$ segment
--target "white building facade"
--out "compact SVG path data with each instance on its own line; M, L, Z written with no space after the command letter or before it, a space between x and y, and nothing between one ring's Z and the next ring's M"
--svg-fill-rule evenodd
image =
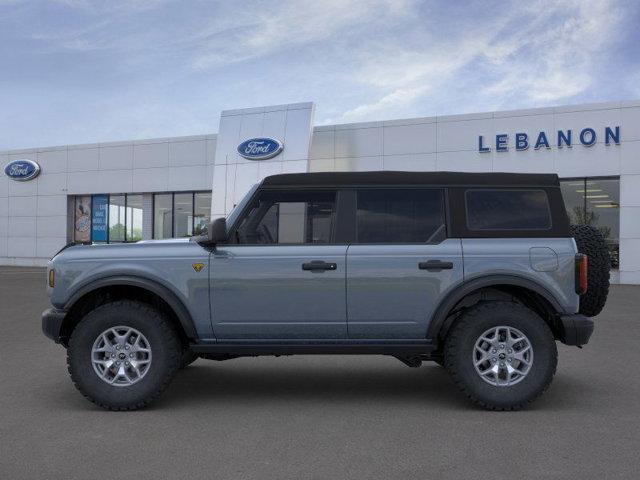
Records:
M305 103L224 111L220 118L218 134L29 149L0 152L0 163L5 171L0 176L0 265L42 265L68 242L126 242L144 239L180 237L199 233L212 217L225 215L252 185L266 176L279 173L333 171L362 171L377 170L557 173L561 179L564 198L572 222L592 224L603 231L612 254L614 282L640 284L640 100L608 103L360 123L314 126L314 103ZM251 140L279 144L281 151L267 159L244 158L240 145Z

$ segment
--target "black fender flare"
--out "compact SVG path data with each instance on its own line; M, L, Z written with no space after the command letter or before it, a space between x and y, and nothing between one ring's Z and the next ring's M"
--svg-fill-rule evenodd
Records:
M144 289L160 297L172 309L181 325L186 336L191 339L197 339L198 337L193 320L190 313L184 304L175 293L165 286L156 281L141 277L129 275L119 275L101 278L88 283L80 287L70 298L65 304L64 309L68 311L82 298L86 295L101 288L112 286L131 286Z
M540 284L532 280L515 275L490 275L474 279L459 285L447 294L447 295L438 305L433 315L427 331L427 338L432 339L437 339L445 325L448 315L458 302L468 295L479 289L501 285L506 285L525 288L538 294L548 301L549 303L558 314L564 311L561 305L551 292Z

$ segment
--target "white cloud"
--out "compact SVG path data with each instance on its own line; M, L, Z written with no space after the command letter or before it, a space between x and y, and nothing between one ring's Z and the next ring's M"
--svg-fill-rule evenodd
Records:
M359 26L371 25L382 19L388 20L403 16L414 2L407 0L334 0L314 1L285 0L275 4L272 8L252 9L245 6L224 13L232 22L214 22L208 27L196 33L194 43L200 48L193 61L194 66L200 69L204 69L261 57L282 50L336 38L342 31Z
M539 106L562 103L640 97L636 52L637 35L633 21L640 9L633 3L619 4L604 0L569 0L561 3L549 0L497 2L491 8L484 2L442 2L438 0L291 0L202 1L156 0L126 1L56 0L25 2L0 0L2 23L0 61L12 66L4 72L0 98L7 111L0 123L7 146L82 142L121 138L172 135L214 131L218 111L248 105L314 100L318 103L317 116L320 122L346 122ZM37 133L32 118L48 126ZM608 55L611 45L618 47L613 55Z
M397 89L378 100L372 103L368 103L360 105L355 108L348 110L341 115L340 120L349 122L364 118L370 118L376 115L390 112L399 107L406 106L421 96L429 90L429 86L422 86L424 87L404 88Z
M539 105L562 101L585 92L593 82L594 70L597 55L614 39L622 17L608 0L556 2L542 0L529 4L520 4L492 20L489 28L482 28L482 20L471 19L471 24L461 26L460 33L445 39L426 37L420 48L409 49L402 41L386 43L384 47L377 45L359 54L363 59L361 67L352 75L370 89L369 99L345 111L339 121L354 121L370 119L375 115L401 115L412 102L429 95L437 96L439 88L451 91L451 86L463 82L477 84L476 100L479 108L507 104L516 93L522 101ZM467 109L475 109L474 105L467 104ZM479 76L474 83L473 75ZM473 68L471 72L463 70Z
M522 92L533 102L547 103L560 101L579 94L589 88L592 82L595 57L615 37L614 30L621 19L609 1L573 1L564 3L560 6L550 2L539 2L530 13L541 12L532 24L526 25L513 37L498 41L498 50L506 45L513 46L510 53L499 58L488 56L494 63L496 71L501 78L485 88L484 93L491 95L508 95L518 91ZM559 22L553 22L554 18L562 18ZM570 12L569 16L563 16L563 12Z
M341 115L340 120L349 122L370 118L374 115L396 116L402 114L403 108L425 95L434 93L463 67L476 57L482 49L485 40L477 39L473 41L462 40L455 43L441 42L430 49L418 52L410 52L377 46L375 52L356 73L361 82L377 90L384 92L381 97L348 110Z

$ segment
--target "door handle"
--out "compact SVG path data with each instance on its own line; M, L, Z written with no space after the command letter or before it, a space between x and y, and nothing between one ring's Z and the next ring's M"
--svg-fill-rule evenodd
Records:
M310 262L302 264L302 270L309 271L318 271L320 272L328 270L337 270L337 263L329 263L319 260L315 260Z
M420 270L436 271L440 271L446 269L453 269L453 262L442 261L438 260L430 260L425 262L419 262L418 266Z

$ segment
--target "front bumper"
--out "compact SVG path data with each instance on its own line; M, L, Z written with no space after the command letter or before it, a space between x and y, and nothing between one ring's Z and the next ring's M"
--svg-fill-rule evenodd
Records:
M66 311L54 308L49 308L42 313L42 328L44 335L53 340L57 343L61 343L62 339L61 330L62 332L62 325L67 313Z
M564 315L560 317L561 323L560 341L566 345L575 346L581 346L587 344L594 330L594 323L592 319L580 314L575 314L573 315Z

